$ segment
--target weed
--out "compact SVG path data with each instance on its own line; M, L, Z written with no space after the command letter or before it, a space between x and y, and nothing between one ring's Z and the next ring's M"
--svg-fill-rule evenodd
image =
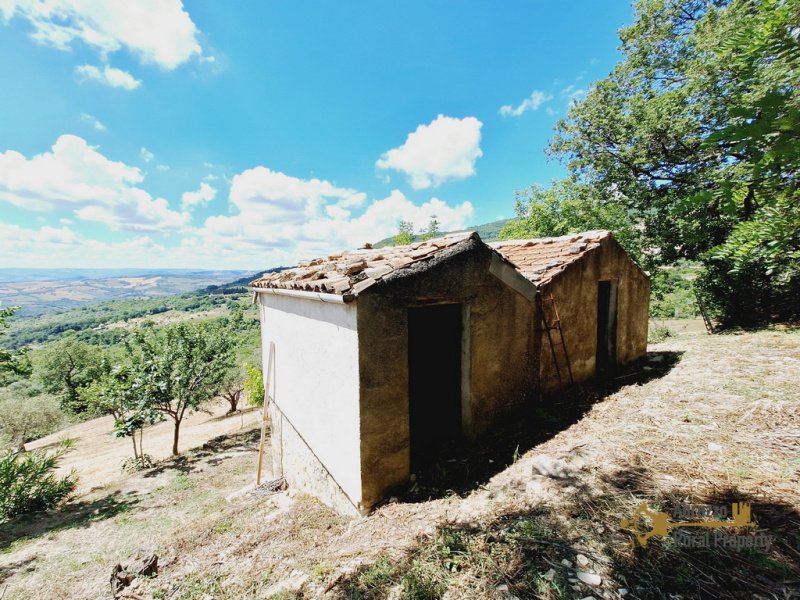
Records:
M224 518L218 522L214 525L213 530L215 533L222 534L227 533L233 531L235 527L233 519L229 518Z
M648 337L648 343L653 344L660 343L670 338L676 336L672 329L664 325L656 325L649 330Z

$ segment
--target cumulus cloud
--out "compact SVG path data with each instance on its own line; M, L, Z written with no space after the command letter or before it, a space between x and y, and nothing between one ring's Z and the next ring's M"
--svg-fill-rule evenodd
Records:
M154 153L150 151L144 147L140 147L140 156L142 160L146 163L153 161L155 157Z
M414 189L425 189L450 180L460 180L475 174L475 161L483 155L480 146L482 122L473 116L461 119L440 115L429 124L418 126L416 130L408 135L404 144L383 154L376 164L379 169L401 171L407 175Z
M327 181L316 179L304 180L258 166L233 177L229 200L236 214L210 216L197 232L198 238L183 240L188 245L204 245L232 252L236 250L244 254L262 253L283 261L275 264L289 264L296 260L378 240L394 234L399 220L411 221L419 230L427 225L432 215L436 215L443 229L462 229L475 213L469 201L452 207L436 197L416 205L396 189L388 197L368 202L364 194L348 188L340 188Z
M327 181L316 179L305 180L260 166L234 176L231 185L230 202L242 212L257 216L259 220L275 224L297 224L317 215L324 205L334 203L344 210L360 205L366 200L366 195L350 188L340 188Z
M538 110L540 106L554 97L540 90L534 90L529 97L524 99L520 104L515 107L511 105L505 105L500 108L499 112L503 117L510 116L519 117L527 111L534 111Z
M82 80L87 81L94 81L110 87L120 88L128 91L136 89L141 85L141 81L136 79L129 72L106 65L102 68L92 65L82 65L75 67L75 71Z
M561 89L561 96L567 99L567 108L571 107L575 103L579 102L585 98L587 94L587 90L585 88L581 88L573 84Z
M78 219L103 222L113 229L146 232L162 232L182 229L190 215L172 210L164 198L155 198L138 186L145 178L139 169L107 158L81 138L73 135L61 135L50 150L29 159L20 153L12 150L0 153L0 200L33 211L71 210Z
M202 50L198 39L199 31L179 0L1 0L0 13L7 21L16 16L27 19L33 27L31 37L39 43L63 50L68 50L75 41L79 41L97 50L104 57L123 48L134 54L144 63L155 64L164 69L171 70L195 56L202 57Z
M201 182L199 189L196 191L185 192L182 196L181 201L182 208L190 210L196 207L204 205L213 200L216 196L217 190L213 187L205 182Z
M80 119L98 131L106 131L105 125L92 115L87 113L80 113Z

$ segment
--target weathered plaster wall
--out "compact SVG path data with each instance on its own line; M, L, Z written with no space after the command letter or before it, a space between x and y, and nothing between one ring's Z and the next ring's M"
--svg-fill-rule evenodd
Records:
M597 302L598 282L606 279L618 284L617 317L617 356L619 365L631 362L646 352L650 284L647 277L612 237L602 242L600 247L570 266L541 291L544 297L552 293L562 321L562 327L575 381L583 381L594 377L597 343ZM551 391L559 387L558 381L550 347L546 335L542 332L541 345L541 383L543 391Z
M402 270L397 275L362 292L357 301L358 305L361 418L363 500L366 505L378 501L392 488L408 480L409 474L409 426L407 313L408 307L445 302L455 302L464 304L462 342L462 426L467 437L482 433L499 417L527 398L534 385L532 328L534 308L531 302L489 273L491 251L480 244L469 240L435 257L433 266L421 265Z
M327 492L331 482L320 481L320 474L327 470L356 506L361 500L360 438L357 312L355 304L326 303L307 299L260 293L260 301L265 374L270 341L275 343L275 376L271 395L284 416L273 423L273 460L276 474L282 474L290 485L318 495L330 504L337 503Z

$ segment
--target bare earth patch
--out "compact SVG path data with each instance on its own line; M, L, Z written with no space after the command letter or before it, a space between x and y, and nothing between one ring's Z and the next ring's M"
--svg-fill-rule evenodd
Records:
M5 527L0 536L0 587L8 585L6 598L110 598L108 579L113 564L156 551L161 568L155 577L137 579L125 594L132 598L232 599L249 598L587 598L789 598L800 589L800 334L769 331L732 335L685 334L651 347L647 359L606 386L588 388L544 404L527 426L544 432L529 443L492 454L489 476L476 475L473 487L386 504L368 517L345 519L312 499L287 492L240 496L226 503L225 497L251 481L257 441L255 431L222 440L148 473L114 483L61 513ZM771 548L762 551L678 547L671 538L654 538L643 548L619 524L642 502L667 513L678 501L715 504L749 501L760 532L776 536Z

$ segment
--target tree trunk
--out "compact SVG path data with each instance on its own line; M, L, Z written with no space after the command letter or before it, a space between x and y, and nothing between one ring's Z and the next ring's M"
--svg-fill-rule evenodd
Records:
M144 460L143 443L143 428L140 428L139 434L140 432L139 443L139 449L140 455Z
M179 430L181 421L176 419L175 421L173 441L172 451L172 455L175 456L179 455L178 445L179 441Z
M131 437L133 446L134 458L137 459L139 458L139 454L137 452L137 446L136 441L135 432L134 432Z

